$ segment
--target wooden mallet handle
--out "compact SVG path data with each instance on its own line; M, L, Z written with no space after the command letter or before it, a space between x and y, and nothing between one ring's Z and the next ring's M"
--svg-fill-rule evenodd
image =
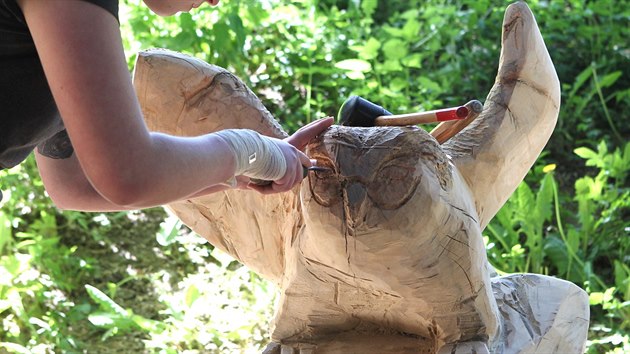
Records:
M401 126L440 122L455 120L462 120L478 116L483 107L479 101L473 100L462 106L437 110L406 114L378 116L374 121L374 126Z

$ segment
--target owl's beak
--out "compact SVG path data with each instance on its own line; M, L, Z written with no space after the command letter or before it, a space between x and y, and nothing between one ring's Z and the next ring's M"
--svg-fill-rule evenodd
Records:
M362 223L362 214L364 213L365 207L364 207L366 199L367 193L365 186L362 183L355 182L348 185L343 191L344 197L347 201L347 208L346 223L351 227L355 227Z

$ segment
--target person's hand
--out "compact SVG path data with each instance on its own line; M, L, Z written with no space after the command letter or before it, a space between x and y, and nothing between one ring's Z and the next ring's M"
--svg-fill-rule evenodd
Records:
M303 151L308 143L314 138L320 134L334 123L334 117L326 117L321 119L314 121L302 127L289 137L284 140L287 142L297 148L298 150ZM310 163L309 165L304 165L307 167L311 167Z
M304 177L303 172L303 167L311 167L313 162L302 152L310 140L314 138L333 124L334 120L331 116L310 123L297 131L291 136L283 140L277 140L276 143L280 148L287 162L287 170L285 174L282 178L267 185L262 185L250 184L249 187L263 194L269 194L287 191L291 189L301 182Z

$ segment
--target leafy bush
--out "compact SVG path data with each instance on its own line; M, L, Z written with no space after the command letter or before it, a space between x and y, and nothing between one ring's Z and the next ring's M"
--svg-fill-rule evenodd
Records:
M630 186L626 183L630 172L630 143L626 144L623 153L620 148L610 153L602 141L598 146L597 152L585 147L575 149L576 154L586 160L585 165L596 167L598 171L595 177L585 176L576 181L573 195L560 195L553 171L556 166L545 166L543 176L535 193L525 182L521 183L514 194L487 227L486 238L489 259L498 270L506 273L521 272L532 272L553 275L576 283L589 291L592 308L592 344L590 352L606 348L611 349L608 341L618 340L625 343L624 351L630 349L628 330L630 326L630 236Z
M261 279L184 229L160 209L150 209L140 212L98 214L60 211L52 206L42 187L32 157L20 166L0 172L5 194L0 212L0 341L0 352L33 353L72 352L141 352L146 349L157 352L174 353L184 349L218 353L239 351L243 348L260 349L268 340L265 335L274 293L271 287Z

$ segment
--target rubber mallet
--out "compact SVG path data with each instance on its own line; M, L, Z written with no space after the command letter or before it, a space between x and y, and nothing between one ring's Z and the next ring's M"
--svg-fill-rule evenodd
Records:
M363 127L384 126L401 126L440 122L473 118L480 114L483 109L481 102L477 100L473 100L462 106L437 110L406 114L394 115L382 107L358 96L352 96L345 101L340 110L338 116L339 125Z

